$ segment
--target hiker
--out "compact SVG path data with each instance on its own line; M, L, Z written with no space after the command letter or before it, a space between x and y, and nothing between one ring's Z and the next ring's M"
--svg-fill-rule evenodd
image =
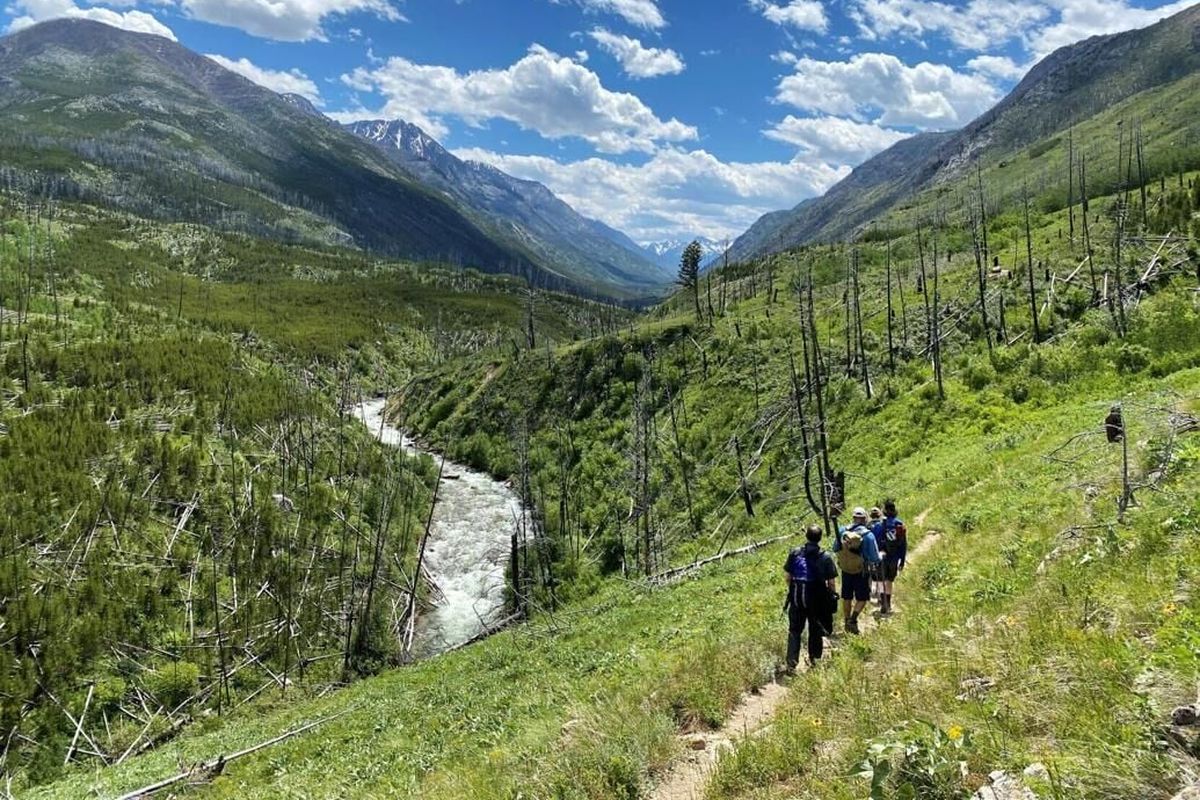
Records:
M821 525L811 524L806 531L806 544L790 551L784 566L788 587L786 604L789 626L786 665L788 674L792 674L798 665L802 636L806 623L809 629L808 640L808 658L810 666L822 657L823 640L832 627L832 607L837 603L833 595L837 570L831 555L819 546L823 531Z
M1120 403L1111 406L1109 415L1105 418L1105 430L1108 443L1116 443L1121 442L1124 436L1124 426L1122 408Z
M883 509L883 518L874 525L873 532L881 558L878 568L882 578L882 590L880 610L883 615L890 615L892 611L892 598L895 580L906 564L907 548L906 525L898 518L895 501L889 498L885 501Z
M856 507L853 512L852 523L847 527L839 528L832 550L837 554L837 564L841 572L841 598L843 602L844 629L849 633L859 634L858 618L870 598L869 565L878 563L880 559L874 534L867 525L868 515L864 508Z
M883 580L882 563L867 566L870 573L872 590L871 597L872 601L882 604L882 586ZM878 536L877 527L883 518L882 510L877 506L870 508L868 526L876 535L876 543L882 559L882 543Z

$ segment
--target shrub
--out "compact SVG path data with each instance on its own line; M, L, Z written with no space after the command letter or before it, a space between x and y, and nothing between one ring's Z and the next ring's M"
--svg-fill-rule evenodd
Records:
M1148 348L1140 345L1126 343L1121 345L1117 351L1115 362L1118 371L1123 374L1131 374L1143 371L1151 364L1151 354Z
M996 372L989 364L973 361L965 372L963 378L967 385L974 391L980 391L988 387L996 378Z
M883 800L887 798L922 798L926 800L958 800L971 795L965 780L970 773L968 759L971 748L971 735L958 726L951 726L946 732L929 722L915 721L870 742L859 776L870 781L870 800Z
M157 700L169 708L174 708L196 692L199 687L200 668L196 664L185 661L178 661L159 668L147 676L147 687Z

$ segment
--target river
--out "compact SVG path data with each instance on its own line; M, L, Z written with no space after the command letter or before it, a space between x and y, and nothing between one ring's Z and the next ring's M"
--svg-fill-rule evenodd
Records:
M419 656L430 656L469 641L504 616L505 571L510 552L511 538L520 514L520 504L517 495L505 485L484 474L446 460L435 504L426 548L425 565L439 593L434 606L418 616L413 652ZM375 399L361 404L358 410L360 419L382 443L402 448L406 453L429 455L440 462L440 456L421 449L412 439L384 420L385 399Z

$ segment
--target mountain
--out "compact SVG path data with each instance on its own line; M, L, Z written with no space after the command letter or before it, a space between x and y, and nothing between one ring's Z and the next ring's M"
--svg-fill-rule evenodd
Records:
M682 254L685 249L692 239L685 240L665 240L643 244L642 249L645 253L665 270L669 270L673 277L678 270ZM702 263L707 263L715 256L724 251L725 244L705 237L694 237L700 243L702 250Z
M1066 130L1142 93L1194 78L1200 67L1200 5L1196 5L1146 28L1090 38L1057 50L1038 63L1001 102L959 131L919 134L898 143L860 165L822 196L804 201L790 211L768 213L734 242L731 260L748 260L775 251L812 242L843 238L922 191L962 178L977 166L1004 165L1006 159L1032 145L1061 136ZM1149 117L1174 117L1177 126L1189 129L1193 123L1171 106L1153 109Z
M595 247L610 257L585 259L567 247L550 248L517 226L504 227L478 213L476 207L432 184L320 113L302 96L276 94L176 43L87 20L61 18L0 38L0 185L55 192L59 196L112 207L153 218L192 221L291 241L360 246L384 255L461 264L486 271L520 274L537 285L608 297L631 297L646 294L655 283L643 273L652 267L612 245ZM563 218L570 211L547 191L531 185L520 190ZM583 232L595 229L580 218L575 227Z
M885 211L902 198L911 195L932 178L940 164L935 158L939 150L954 134L948 133L922 133L901 141L861 164L819 198L806 199L790 211L771 212L761 218L730 246L730 262L743 261L808 242L842 237L859 225Z
M597 221L585 218L539 182L517 179L487 164L459 159L417 126L402 120L372 120L347 124L348 131L372 144L421 183L447 197L494 237L531 252L538 260L600 285L614 285L645 293L654 292L672 280L674 274L658 268L628 238Z

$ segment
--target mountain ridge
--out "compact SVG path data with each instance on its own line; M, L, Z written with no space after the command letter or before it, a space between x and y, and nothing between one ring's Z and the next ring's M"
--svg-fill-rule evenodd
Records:
M613 251L614 269L579 268L582 259L489 223L464 203L419 180L373 145L351 134L300 96L280 95L173 41L81 19L60 19L41 23L0 38L0 166L8 186L52 189L65 198L110 206L152 218L196 222L282 240L355 246L388 256L439 261L521 276L541 287L623 300L646 296L663 281L638 274L649 262L621 263L617 243L601 245Z
M578 213L541 183L512 177L492 165L458 158L417 125L400 119L350 122L343 127L372 144L425 185L440 191L464 208L482 226L553 263L571 263L594 280L626 284L651 293L670 283L671 275L659 269L644 254L621 243L622 234Z
M789 210L772 212L757 220L729 249L732 261L747 261L782 249L847 237L909 197L962 176L973 164L998 160L1044 138L1057 134L1125 99L1184 78L1200 69L1200 5L1195 5L1144 28L1096 36L1057 49L1033 66L1023 79L993 107L957 131L921 133L901 141L857 166L851 174L820 196L803 201Z

